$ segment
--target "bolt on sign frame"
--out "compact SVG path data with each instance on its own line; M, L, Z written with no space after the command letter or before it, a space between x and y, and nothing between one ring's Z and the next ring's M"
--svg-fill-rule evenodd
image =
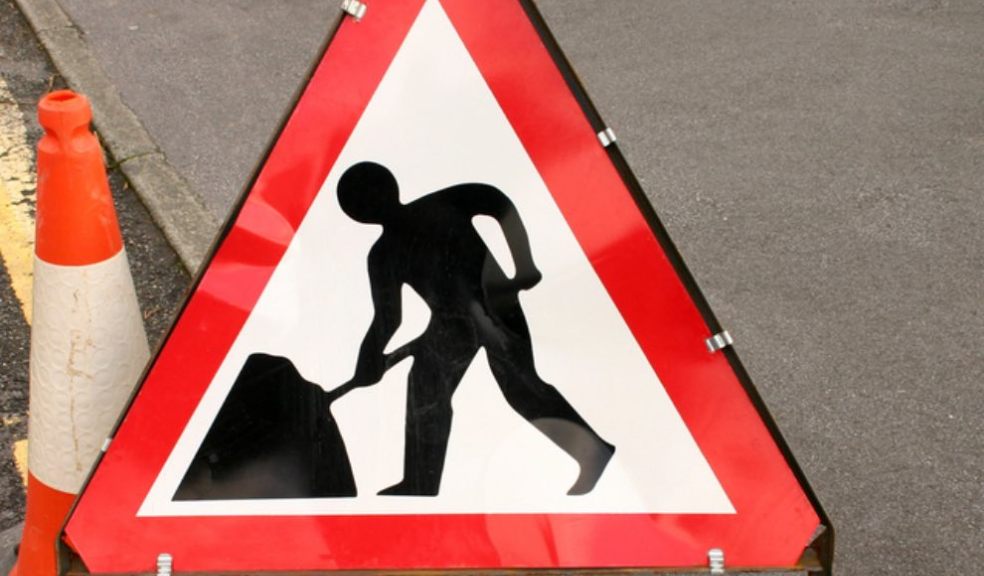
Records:
M218 238L183 307L149 367L66 524L60 555L65 574L154 573L159 555L170 554L175 572L261 574L292 571L481 572L527 571L666 572L707 569L710 556L731 570L795 570L831 574L834 530L715 317L605 125L531 0L376 0L366 4L348 1L302 88ZM419 14L428 6L446 15L584 251L734 507L734 513L493 513L487 514L146 516L138 510L201 398L260 297Z

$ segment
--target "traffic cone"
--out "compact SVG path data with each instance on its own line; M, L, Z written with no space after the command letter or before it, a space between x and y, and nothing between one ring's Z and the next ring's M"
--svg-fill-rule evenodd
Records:
M68 512L150 355L98 141L89 128L92 110L86 97L70 91L57 91L44 96L39 105L39 120L46 132L38 144L37 167L36 247L30 363L29 470L26 519L17 562L11 576L47 576L56 574L56 540Z

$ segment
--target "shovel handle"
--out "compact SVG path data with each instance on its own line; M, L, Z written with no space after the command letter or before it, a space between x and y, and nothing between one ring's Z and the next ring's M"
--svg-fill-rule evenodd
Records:
M366 387L367 385L353 378L339 386L327 392L325 400L329 410L332 403L352 390L357 388ZM411 355L411 350L408 344L401 347L389 354L384 355L384 372Z

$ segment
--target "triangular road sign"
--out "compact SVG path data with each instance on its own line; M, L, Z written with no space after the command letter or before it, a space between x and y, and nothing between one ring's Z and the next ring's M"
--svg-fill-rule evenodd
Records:
M346 18L338 27L148 372L66 526L66 540L92 573L149 572L162 552L171 554L178 572L250 572L335 570L669 568L706 566L710 549L721 549L729 566L793 567L828 524L731 350L713 345L719 328L648 203L533 6L525 1L377 0L360 19Z

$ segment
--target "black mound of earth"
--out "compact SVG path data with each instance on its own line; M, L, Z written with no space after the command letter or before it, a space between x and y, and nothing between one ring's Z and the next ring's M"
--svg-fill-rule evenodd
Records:
M355 497L357 492L344 441L330 412L327 398L322 388L302 378L289 359L265 354L253 354L248 357L235 382L174 496L174 500L210 500L338 497Z

